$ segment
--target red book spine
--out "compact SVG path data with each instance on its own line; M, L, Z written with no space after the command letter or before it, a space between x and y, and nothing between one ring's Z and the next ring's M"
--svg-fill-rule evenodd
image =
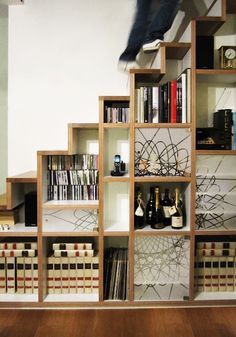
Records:
M170 98L171 96L170 103L170 113L171 117L170 119L171 123L176 123L177 107L177 82L176 80L172 80L171 83L171 89Z

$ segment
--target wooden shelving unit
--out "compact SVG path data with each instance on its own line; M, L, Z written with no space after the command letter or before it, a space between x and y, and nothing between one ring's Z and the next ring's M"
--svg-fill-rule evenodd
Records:
M236 242L236 228L198 228L199 224L195 207L198 185L200 161L220 157L234 158L236 151L196 150L195 132L199 117L199 87L208 83L220 86L222 82L234 88L236 81L236 70L208 69L196 69L196 35L214 35L227 19L227 13L236 14L235 3L231 0L216 0L214 6L220 6L222 15L201 17L191 21L190 25L191 31L188 42L161 43L159 52L161 59L159 69L131 69L130 74L130 96L99 96L99 123L88 123L84 124L74 123L68 125L68 149L60 151L37 151L38 164L37 173L29 173L7 179L7 195L1 198L0 210L11 209L22 204L25 192L28 188L37 187L38 195L38 228L25 228L24 223L17 225L14 232L0 233L2 242L5 238L32 238L38 242L39 282L39 295L25 296L4 294L0 296L0 306L33 307L128 307L223 305L236 305L236 293L205 293L196 291L194 281L195 245L199 238L222 237L234 237ZM99 294L49 294L47 288L47 257L51 246L55 239L92 242L98 251L99 263ZM182 73L187 67L191 68L191 119L186 123L136 123L136 109L135 90L143 85L156 86ZM76 200L48 200L47 186L48 156L70 156L78 154L99 154L99 200L80 201ZM139 130L147 134L158 129L174 133L183 134L190 139L187 145L189 165L190 169L184 175L138 176L135 165L137 134ZM146 227L140 230L134 229L134 210L135 188L140 185L147 190L156 183L163 188L167 186L171 188L178 186L185 199L186 215L186 226L179 231L168 228L156 230ZM127 300L104 300L104 265L105 249L114 246L128 248L128 287ZM104 107L117 106L129 107L128 120L124 123L104 122ZM114 154L120 154L126 165L127 173L123 176L111 176ZM76 212L86 212L94 217L94 223L89 227L83 226L83 220L79 226L78 221L72 218ZM228 173L224 172L223 179L229 179ZM53 218L54 212L59 212L60 216ZM168 269L165 277L160 272ZM174 63L175 74L170 73ZM161 269L157 261L161 261ZM172 67L168 67L170 60Z

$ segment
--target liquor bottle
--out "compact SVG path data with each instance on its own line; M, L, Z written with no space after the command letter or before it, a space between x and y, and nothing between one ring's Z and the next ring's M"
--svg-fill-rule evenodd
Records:
M163 211L160 200L160 192L159 187L156 187L155 190L155 207L152 213L151 227L155 229L160 229L164 228L163 219Z
M171 224L171 216L169 210L172 205L173 204L171 199L169 197L169 189L166 188L165 191L164 197L162 201L163 210L163 214L164 218L163 217L164 226L170 226Z
M175 190L175 198L174 205L170 208L171 220L171 227L174 229L179 229L183 228L184 223L183 218L183 205L180 199L179 189L177 187Z
M135 200L135 207L134 211L135 211L134 221L134 225L135 229L141 229L145 226L144 203L142 199L142 193L139 191L138 190L137 196Z
M155 200L154 187L150 187L150 196L147 204L146 211L146 223L149 225L151 225L152 221L152 214L155 209Z

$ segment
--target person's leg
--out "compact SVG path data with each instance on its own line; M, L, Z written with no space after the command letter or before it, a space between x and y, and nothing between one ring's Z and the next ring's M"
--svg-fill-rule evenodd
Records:
M182 0L161 0L160 2L160 6L158 12L154 18L148 29L148 32L145 38L145 43L143 47L144 50L148 50L148 46L152 49L153 46L155 49L155 40L156 42L156 47L158 46L160 42L164 40L164 34L171 28L172 24L181 4ZM154 43L152 47L152 45L153 41Z
M135 19L129 35L129 36L126 49L124 51L121 55L119 59L119 60L126 61L134 61L141 48L145 38L149 13L150 6L151 4L151 0L137 0L137 3Z

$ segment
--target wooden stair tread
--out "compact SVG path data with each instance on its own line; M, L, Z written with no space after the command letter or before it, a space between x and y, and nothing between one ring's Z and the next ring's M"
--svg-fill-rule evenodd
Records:
M2 210L6 210L7 208L7 199L6 194L1 194L0 197L0 211Z
M8 182L13 183L36 183L37 181L37 172L35 171L30 171L14 176L9 177L5 180Z

